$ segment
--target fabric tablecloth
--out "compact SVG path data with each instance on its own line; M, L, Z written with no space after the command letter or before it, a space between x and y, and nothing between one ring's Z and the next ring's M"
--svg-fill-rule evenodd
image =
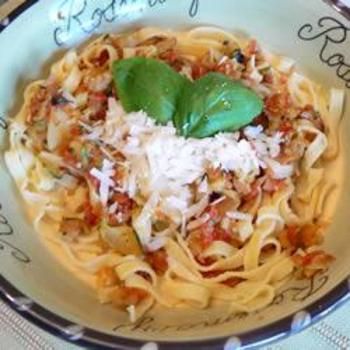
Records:
M300 333L286 339L263 348L263 350L292 350L296 349L317 350L350 350L350 303L347 303L320 322ZM68 343L45 332L29 323L6 305L0 301L0 350L80 350L77 346Z
M281 341L265 347L264 350L292 350L296 349L319 350L350 350L350 303L347 303L320 322L298 334ZM45 332L28 322L2 302L0 300L0 350L19 350L23 349L30 350L79 350L77 346L68 343ZM0 18L2 18L25 0L0 0ZM350 3L350 0L345 1Z

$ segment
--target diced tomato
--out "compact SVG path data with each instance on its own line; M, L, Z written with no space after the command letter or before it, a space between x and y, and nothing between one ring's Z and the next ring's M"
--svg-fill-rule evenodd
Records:
M274 80L274 78L273 74L269 72L269 73L264 74L263 77L263 83L269 84L273 84Z
M274 117L280 117L286 114L291 103L289 94L286 92L282 93L278 93L268 97L265 100L265 111L269 116Z
M117 289L116 289L112 296L112 304L117 307L123 307L131 305L136 305L139 303L148 296L148 293L142 289L130 287L121 287Z
M321 250L317 250L310 253L309 253L303 257L303 261L302 262L303 266L307 266L311 267L312 266L315 268L327 268L329 263L333 262L335 259L332 255L328 254Z
M335 259L332 255L328 254L321 250L317 250L309 253L304 256L300 255L295 255L291 258L295 264L301 271L303 275L308 278L312 277L316 272L326 270Z
M81 219L64 218L61 223L60 228L60 232L65 235L70 237L72 239L76 238L80 235L84 234L85 230L85 228L84 221L80 220Z
M261 125L264 129L268 128L269 124L269 120L266 114L265 113L261 113L260 115L253 119L252 124L254 126L256 126Z
M293 263L297 266L295 267L301 268L303 265L303 260L304 256L298 254L291 256Z
M73 137L77 137L81 135L81 128L77 125L75 125L71 127L70 130L70 135Z
M162 275L166 272L168 268L167 255L165 250L164 249L160 249L160 250L154 252L150 252L146 254L145 259L152 267L156 272L158 275Z
M300 118L309 120L313 123L315 127L322 131L324 131L325 125L324 127L324 123L319 113L317 113L312 105L306 105L301 111L299 116Z
M199 241L202 248L200 252L205 249L214 241L214 237L213 233L214 229L214 225L212 221L208 221L207 223L203 224L200 228L200 232Z
M120 211L126 216L129 218L131 215L132 209L134 208L135 204L134 200L127 195L125 194L120 193L116 193L113 197L113 200L117 202L118 203L119 211Z
M236 286L243 281L243 279L238 277L234 277L230 278L224 281L223 284L224 284L232 288Z
M188 243L189 247L193 254L198 260L201 264L209 264L213 261L204 261L200 256L203 251L207 248L215 241L224 241L237 247L242 244L229 232L223 229L217 225L215 225L215 221L209 220L197 229L190 232L188 239Z
M116 285L119 281L119 280L115 272L114 268L108 266L104 266L106 267L103 267L98 271L96 275L97 279L97 286L101 288L110 287Z
M113 226L113 225L117 225L121 223L125 223L129 221L130 220L135 203L133 199L132 199L126 194L118 192L113 195L110 204L117 203L118 203L117 212L114 214L109 215L108 219L108 223Z
M174 50L170 49L172 50L167 50L167 51L162 53L160 56L161 59L166 61L167 62L171 64L172 63L177 62L175 61L179 58L178 57L177 53Z
M216 209L217 213L213 213L215 214L215 218L214 216L213 220L220 221L225 216L227 212L234 210L236 210L238 205L239 205L239 200L227 197L225 198L220 200L217 204L211 206L214 207Z
M104 50L102 50L99 56L93 60L94 64L98 67L101 67L105 65L109 59L110 58L109 53L105 48Z
M63 150L59 151L60 154L64 160L68 165L74 166L76 165L78 161L76 157L69 148L70 147L64 147Z
M211 205L207 207L205 211L210 216L210 220L211 220L213 224L213 222L217 222L219 221L221 217L218 210L216 206L212 205Z
M95 121L102 120L104 120L106 116L107 108L107 103L108 97L106 93L100 92L94 92L89 94L89 107L91 108L92 112L90 118Z
M282 74L284 73L280 74L280 76L279 81L281 85L286 85L288 83L289 77L287 74Z
M104 120L106 117L106 110L104 109L100 109L93 115L92 120L96 121L99 120Z
M221 282L225 285L230 287L234 287L244 280L243 279L238 277L233 277ZM214 278L220 275L226 271L218 270L214 270L212 271L204 271L202 272L202 276L205 278Z
M214 240L214 235L206 234L202 234L201 239L201 244L204 248L204 249L208 248L215 239Z
M301 239L304 247L310 247L316 245L320 245L323 241L322 229L319 225L313 224L307 224L302 227L301 226L300 233Z
M125 168L122 167L118 167L115 169L115 173L112 177L112 178L117 184L119 183L124 179L125 175ZM113 157L117 158L116 156Z
M196 229L196 230L190 232L190 233L187 239L187 243L192 253L198 260L198 261L202 263L202 260L200 259L200 255L203 251L205 248L203 244L203 241L201 237L202 235L202 233L200 229Z
M265 177L260 177L253 182L250 187L250 192L247 194L243 196L244 201L248 202L255 199L260 193L261 191L262 184L264 183L265 179Z
M284 121L280 124L279 131L286 134L292 131L293 131L293 126L291 122L292 121L286 120Z
M94 101L105 102L108 98L109 97L105 94L101 92L95 92L91 94L90 93L89 98Z
M87 86L83 81L77 88L75 92L76 95L88 93L89 91L88 87Z
M205 75L208 71L206 67L200 63L196 62L195 62L191 64L192 70L192 78L195 80L200 78Z
M314 251L310 253L309 253L302 257L302 258L301 262L304 267L311 264L315 257L316 257L322 252L320 251Z
M293 225L291 226L287 226L286 229L286 236L288 240L288 241L291 245L293 247L297 248L301 246L300 236L299 233L299 229L297 226Z
M202 257L198 255L195 256L195 257L197 261L198 262L202 265L204 266L208 266L213 264L215 261L216 260L211 257Z
M262 188L265 192L269 193L273 193L283 188L285 184L285 181L280 179L274 179L268 176L265 181Z
M291 247L296 249L299 248L307 248L313 246L320 245L323 240L322 230L320 226L315 224L306 224L301 227L294 225L288 226L281 232L280 237L283 246L289 248Z
M119 212L113 214L109 214L107 219L110 226L117 226L128 221L128 218L124 218L123 214L119 214Z
M214 231L214 241L219 240L224 241L230 243L232 239L232 235L227 231L221 228L217 227Z
M214 278L218 276L224 272L225 271L219 270L214 270L210 271L202 271L201 273L203 277L208 278Z
M130 205L132 202L132 200L127 194L118 192L113 195L113 201L115 201L120 205Z
M90 227L93 227L97 225L101 220L102 215L101 210L101 208L94 206L92 206L90 202L87 202L84 208L84 220L86 224Z
M245 195L243 198L245 202L248 202L253 200L256 199L256 198L259 194L261 190L259 189L261 188L256 187L252 187L251 192L250 190L249 194Z
M38 118L39 116L40 111L43 106L44 103L48 96L48 92L46 87L39 87L39 89L33 96L30 101L29 106L29 112L27 115L27 122L30 123L32 122L34 118ZM50 116L48 112L47 117Z
M212 228L210 224L206 224L205 223L201 229L202 234L201 237L203 247L207 248L208 247L215 241L224 241L228 243L230 243L232 239L231 234L227 231L219 227L213 227Z
M141 301L148 296L148 293L142 289L130 287L123 287L122 290L122 296L124 301L129 305L136 305Z
M224 75L238 79L239 78L241 73L237 71L236 70L233 62L231 61L233 60L227 60L217 65L214 67L214 71L217 72L224 74Z
M312 119L313 116L315 112L314 107L311 105L305 105L301 110L300 117L304 119Z
M160 59L165 61L168 64L174 69L179 72L183 68L184 64L184 60L180 58L175 50L171 49L169 49L164 52L160 53L159 57Z

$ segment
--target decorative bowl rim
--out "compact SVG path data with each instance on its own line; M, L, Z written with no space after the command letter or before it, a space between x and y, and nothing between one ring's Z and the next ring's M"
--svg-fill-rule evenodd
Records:
M32 300L16 288L0 274L0 299L21 316L45 331L66 341L77 345L96 348L133 349L139 348L144 349L178 349L179 345L186 345L192 349L215 349L219 347L229 350L264 346L287 337L311 326L342 305L350 299L350 277L345 279L320 298L301 310L257 329L227 336L204 340L182 341L144 341L109 334L76 324L50 311ZM19 16L40 0L26 0L16 8L0 23L0 34L7 27ZM348 20L350 16L350 9L341 5L341 1L323 0L334 8Z
M139 349L150 343L154 343L157 350L166 349L175 350L181 345L187 345L192 349L237 349L263 346L285 338L307 328L322 319L331 312L350 300L350 277L344 280L319 299L302 310L257 329L227 336L204 340L182 341L143 341L109 334L76 324L52 312L29 298L17 289L0 274L0 297L8 306L30 322L53 335L76 345L104 349L108 348L121 349Z

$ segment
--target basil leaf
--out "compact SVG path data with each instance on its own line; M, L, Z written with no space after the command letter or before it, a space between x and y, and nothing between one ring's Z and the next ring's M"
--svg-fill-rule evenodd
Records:
M189 137L201 138L214 135L215 133L225 131L234 131L248 124L258 115L262 112L263 106L263 101L256 93L239 82L234 81L220 73L210 73L196 81L190 86L186 87L179 100L177 113L174 118L174 123L180 134Z
M161 124L165 124L172 119L176 111L176 105L180 94L186 84L190 84L190 81L178 73L166 64L158 60L141 57L132 57L134 58L125 59L113 62L113 77L117 92L123 107L128 113L134 111L142 110Z

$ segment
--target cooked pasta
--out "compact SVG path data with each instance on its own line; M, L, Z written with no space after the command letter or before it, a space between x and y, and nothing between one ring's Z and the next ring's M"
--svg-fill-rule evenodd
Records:
M133 322L157 304L167 307L209 308L215 302L226 302L233 311L252 311L260 309L272 302L278 288L295 273L307 278L328 267L333 257L319 248L329 219L324 216L325 203L335 185L325 178L325 166L338 157L340 147L338 129L342 113L344 96L343 91L335 89L326 91L295 70L293 60L273 55L260 47L255 40L244 40L218 28L199 27L189 31L177 32L148 28L125 34L107 34L90 43L80 51L71 50L52 66L49 78L31 84L26 88L23 107L10 124L10 147L5 156L6 163L25 201L36 230L41 231L44 225L50 225L50 233L44 236L65 253L67 263L92 276L101 303L110 303L127 311ZM189 81L196 81L210 72L220 73L252 90L263 102L263 111L250 123L234 131L226 130L209 137L197 138L180 136L172 122L161 125L140 109L127 113L120 100L120 93L113 83L112 67L114 62L137 56L151 58L164 62Z

